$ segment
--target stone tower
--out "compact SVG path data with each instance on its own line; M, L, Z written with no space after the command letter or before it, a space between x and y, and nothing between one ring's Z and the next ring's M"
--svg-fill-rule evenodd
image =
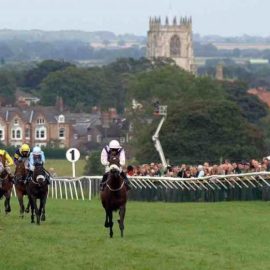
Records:
M175 61L177 65L186 70L191 72L195 72L194 57L193 53L192 38L192 19L185 17L181 17L178 23L176 16L173 20L171 24L170 23L168 17L166 17L165 24L162 24L160 18L154 17L155 18L150 17L149 24L148 38L147 45L147 58L151 59L161 57L171 58Z
M216 74L215 76L216 80L224 80L223 65L224 64L220 63L216 66Z

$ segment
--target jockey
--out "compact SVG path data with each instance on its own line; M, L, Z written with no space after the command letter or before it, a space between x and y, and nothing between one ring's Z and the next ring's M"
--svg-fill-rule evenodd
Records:
M0 175L5 169L7 173L11 176L12 176L11 171L11 170L10 166L14 165L13 159L10 156L7 152L6 150L0 149ZM0 187L2 187L2 179L0 179Z
M24 144L20 146L22 147L16 149L14 156L14 162L16 166L20 161L23 161L27 170L29 169L29 160L30 152L30 148L28 144Z
M27 177L27 181L29 181L32 177L35 167L35 166L40 165L44 165L45 161L45 157L44 153L39 146L35 146L30 154L29 159L29 173ZM50 185L50 177L48 173L46 173L46 180Z
M123 148L122 148L117 140L113 140L109 143L109 147L107 144L102 150L101 155L101 164L105 166L105 173L100 184L101 191L104 189L105 185L109 172L109 162L110 158L114 156L119 158L119 162L121 167L125 165L125 152ZM129 181L126 175L120 167L121 171L120 175L123 177L126 186L129 191L131 187L131 186Z

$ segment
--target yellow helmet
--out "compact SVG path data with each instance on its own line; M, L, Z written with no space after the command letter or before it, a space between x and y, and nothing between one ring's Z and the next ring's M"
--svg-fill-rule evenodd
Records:
M30 148L28 144L23 144L20 148L20 153L25 152L30 152Z

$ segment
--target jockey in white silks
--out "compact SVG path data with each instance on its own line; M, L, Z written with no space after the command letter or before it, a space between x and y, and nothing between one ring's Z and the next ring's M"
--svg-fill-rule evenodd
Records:
M120 174L123 178L126 186L129 191L131 189L131 185L126 175L123 171L121 167L125 166L125 152L123 148L122 148L117 140L112 140L111 142L102 149L101 156L101 164L106 167L105 168L105 174L104 174L101 182L100 185L101 190L103 190L105 186L109 172L109 165L110 165L109 161L112 157L116 157L119 158L120 172Z

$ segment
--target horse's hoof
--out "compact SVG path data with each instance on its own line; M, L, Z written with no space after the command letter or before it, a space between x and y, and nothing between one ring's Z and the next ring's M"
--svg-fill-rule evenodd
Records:
M29 213L29 209L25 209L25 213Z
M106 221L104 225L106 229L107 228L109 227L109 223L107 222Z
M46 220L45 216L41 216L41 221L45 221Z

